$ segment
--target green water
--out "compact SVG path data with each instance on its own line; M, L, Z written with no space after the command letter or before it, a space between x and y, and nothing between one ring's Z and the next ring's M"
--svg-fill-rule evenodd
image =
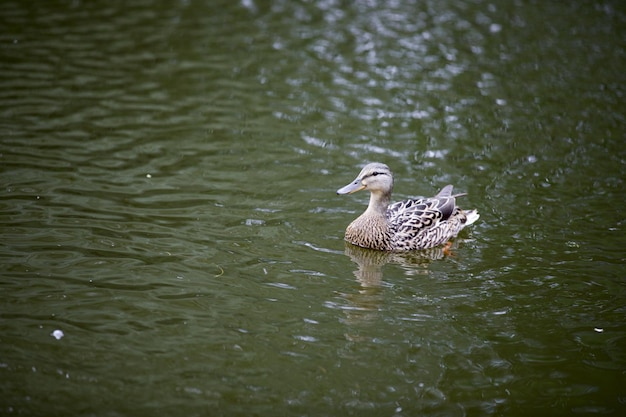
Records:
M524 2L519 1L281 2L244 2L2 2L0 10L0 415L99 416L281 416L521 416L622 415L626 409L626 357L625 178L626 7L620 1ZM343 230L365 207L368 195L335 196L369 160L387 163L396 175L394 199L432 194L448 183L469 196L458 199L463 208L477 208L482 218L456 240L448 256L436 251L396 257L344 245Z

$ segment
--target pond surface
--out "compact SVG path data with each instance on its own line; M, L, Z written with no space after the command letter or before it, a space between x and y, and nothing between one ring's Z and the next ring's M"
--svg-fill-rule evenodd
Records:
M436 416L621 415L626 409L625 124L626 9L621 1L522 2L516 1L263 2L244 0L240 2L91 1L3 2L0 8L0 269L0 415L126 416L185 415ZM344 245L343 230L365 208L367 194L335 195L369 161L387 162L396 175L394 200L435 193L448 182L467 194L458 204L479 210L481 219L454 241L450 255L436 250L397 257Z

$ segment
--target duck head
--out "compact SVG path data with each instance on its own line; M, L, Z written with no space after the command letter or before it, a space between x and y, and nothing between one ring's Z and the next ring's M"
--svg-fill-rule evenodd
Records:
M374 193L390 194L393 187L393 176L391 171L388 166L382 163L370 163L363 168L354 181L343 187L337 190L337 194L351 194L364 189Z

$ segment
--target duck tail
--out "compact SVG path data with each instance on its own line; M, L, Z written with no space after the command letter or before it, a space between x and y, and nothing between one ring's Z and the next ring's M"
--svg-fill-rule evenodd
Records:
M464 214L465 214L467 219L465 225L466 226L468 226L472 224L478 220L480 216L476 209L472 209L474 210L464 210Z

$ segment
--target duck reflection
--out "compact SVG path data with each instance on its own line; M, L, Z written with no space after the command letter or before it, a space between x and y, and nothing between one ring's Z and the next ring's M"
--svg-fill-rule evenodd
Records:
M413 275L426 273L428 264L432 261L442 259L446 254L449 249L448 247L438 247L425 250L410 252L397 253L368 249L359 247L346 242L344 252L358 267L354 272L355 277L363 288L380 287L383 281L383 275L382 270L385 265L389 263L393 263L401 265L406 271L406 275Z
M443 258L449 248L440 247L421 251L397 253L362 248L346 242L344 252L357 266L354 274L360 286L359 291L344 295L346 300L350 302L350 307L344 307L344 312L346 316L346 322L353 325L358 323L362 324L375 321L381 308L384 304L385 290L384 292L383 267L389 263L400 264L405 270L405 275L412 275L427 274L427 266L431 261ZM345 334L349 340L357 341L361 338L356 334Z

